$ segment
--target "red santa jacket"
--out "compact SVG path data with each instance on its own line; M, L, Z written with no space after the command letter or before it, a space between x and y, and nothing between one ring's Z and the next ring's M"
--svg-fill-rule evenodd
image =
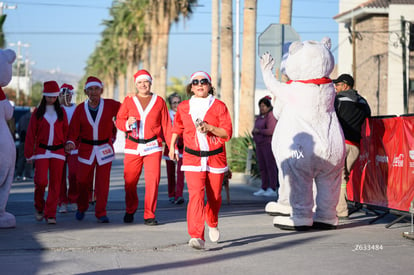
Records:
M130 96L125 98L119 110L116 121L116 125L119 130L126 132L126 137L124 153L144 156L156 152L162 151L162 142L164 141L168 143L171 139L171 122L166 104L164 100L159 96L154 93L148 105L143 111L141 104L136 96ZM129 117L135 117L137 120L137 132L138 136L133 137L131 129L127 122Z
M65 154L64 147L68 131L68 122L66 113L63 108L63 120L59 120L55 111L46 111L41 119L37 119L36 114L38 110L37 107L33 113L30 120L26 136L24 154L26 158L30 160L50 158L55 158L65 160ZM49 107L53 108L55 107L51 106Z
M90 165L94 160L95 157L97 157L98 164L106 164L114 159L113 143L114 141L114 130L115 126L113 120L119 110L120 102L110 99L103 99L101 98L95 120L92 117L88 107L88 100L78 105L75 110L69 127L68 142L75 144L79 144L78 149L78 160L82 163Z
M204 134L197 133L194 121L196 120L190 113L190 100L183 101L178 107L178 110L174 120L173 130L172 132L183 136L184 140L184 149L182 171L208 171L214 173L223 173L228 170L226 157L225 142L231 139L232 133L232 124L230 115L227 108L223 102L212 97L208 108L204 116L199 118L208 124L225 129L227 133L228 139L222 139L210 133ZM200 155L194 155L200 152Z

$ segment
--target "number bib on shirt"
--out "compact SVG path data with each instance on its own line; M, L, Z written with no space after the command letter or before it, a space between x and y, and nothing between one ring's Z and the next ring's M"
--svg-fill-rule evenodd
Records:
M96 155L98 164L101 165L111 162L114 158L114 152L112 148L109 144L102 144L104 145L97 146Z
M143 150L144 154L148 154L152 153L156 151L159 151L159 147L158 142L157 140L153 140L153 141L148 142L144 144L144 146Z

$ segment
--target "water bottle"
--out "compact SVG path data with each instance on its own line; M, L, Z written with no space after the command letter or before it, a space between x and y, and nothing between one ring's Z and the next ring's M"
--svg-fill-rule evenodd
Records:
M132 135L131 133L132 137L136 138L138 137L137 128L137 122L135 122L131 125Z

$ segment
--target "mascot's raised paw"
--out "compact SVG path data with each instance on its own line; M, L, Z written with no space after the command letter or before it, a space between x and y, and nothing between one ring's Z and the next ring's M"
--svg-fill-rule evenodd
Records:
M269 52L267 52L263 54L260 59L260 63L262 71L268 71L273 69L275 62L275 61L272 56L271 56Z

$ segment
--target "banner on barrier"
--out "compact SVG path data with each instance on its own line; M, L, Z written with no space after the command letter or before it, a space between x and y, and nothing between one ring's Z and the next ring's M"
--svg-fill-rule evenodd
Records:
M414 116L399 116L401 117L377 118L373 118L367 119L363 126L360 148L360 155L358 159L355 163L347 187L348 199L352 201L374 205L402 211L408 211L414 196Z

